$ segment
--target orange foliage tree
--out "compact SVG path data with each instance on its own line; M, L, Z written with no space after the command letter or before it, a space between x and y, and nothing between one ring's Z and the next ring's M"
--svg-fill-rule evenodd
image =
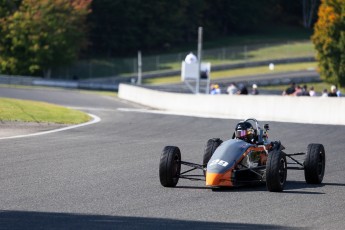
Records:
M317 51L317 59L319 63L319 69L322 78L328 82L342 86L345 86L345 0L322 0L318 13L318 20L314 27L314 33L312 37L312 40Z
M85 24L86 18L90 11L90 5L92 0L23 0L18 10L5 17L0 20L0 69L2 73L11 74L28 75L42 75L43 72L46 77L49 77L51 68L66 65L72 63L78 56L78 54L87 41L86 36L87 28Z

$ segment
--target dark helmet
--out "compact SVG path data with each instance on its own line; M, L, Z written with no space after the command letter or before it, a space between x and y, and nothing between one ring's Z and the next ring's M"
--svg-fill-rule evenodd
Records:
M255 130L250 122L242 121L244 122L240 122L236 125L235 132L235 137L239 139L241 139L247 142L253 142L255 139Z

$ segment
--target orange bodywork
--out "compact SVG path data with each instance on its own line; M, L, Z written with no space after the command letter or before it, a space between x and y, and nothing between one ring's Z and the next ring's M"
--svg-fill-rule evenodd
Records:
M206 172L206 186L216 187L225 186L230 186L228 187L234 186L233 182L231 180L232 175L234 170L236 166L244 157L248 155L249 152L254 151L262 152L260 155L260 161L261 165L265 165L267 160L267 156L265 153L265 148L261 147L249 147L237 161L229 170L224 173L216 173Z
M230 179L231 178L232 170L232 169L223 174L213 173L206 172L206 186L233 186L233 184Z

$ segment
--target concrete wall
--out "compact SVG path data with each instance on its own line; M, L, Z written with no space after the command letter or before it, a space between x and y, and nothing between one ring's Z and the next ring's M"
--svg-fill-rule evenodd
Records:
M303 123L326 124L335 124L345 125L345 97L337 98L305 97L275 96L258 95L254 96L250 95L238 95L232 96L228 95L182 94L157 91L131 85L124 84L120 84L118 96L123 99L158 109L168 111L190 115L239 119L244 119L252 117L256 118L260 120Z

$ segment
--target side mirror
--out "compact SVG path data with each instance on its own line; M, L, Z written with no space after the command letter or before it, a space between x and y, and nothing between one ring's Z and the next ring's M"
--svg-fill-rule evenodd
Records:
M264 127L265 130L269 130L269 124L265 124Z

